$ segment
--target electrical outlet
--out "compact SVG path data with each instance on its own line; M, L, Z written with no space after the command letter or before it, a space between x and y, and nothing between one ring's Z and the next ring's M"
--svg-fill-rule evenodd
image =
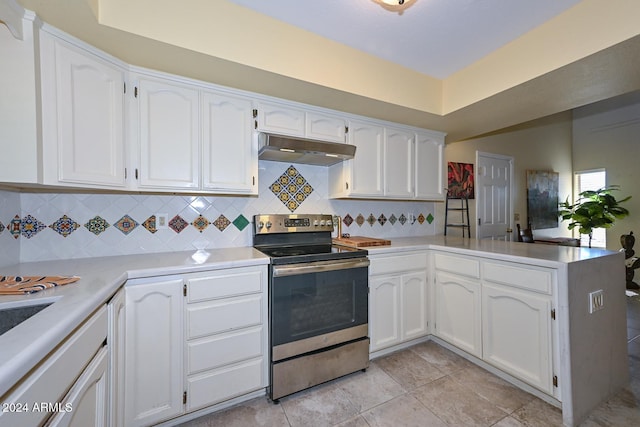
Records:
M155 214L156 220L156 229L158 230L163 229L167 229L168 227L168 214L164 213L157 213Z
M407 216L408 221L411 225L415 223L416 219L416 217L414 213L408 213Z
M590 314L602 309L603 307L604 302L603 295L603 290L598 290L593 292L589 293L589 312Z
M520 219L520 214L518 213L514 213L514 219L515 221L519 221Z

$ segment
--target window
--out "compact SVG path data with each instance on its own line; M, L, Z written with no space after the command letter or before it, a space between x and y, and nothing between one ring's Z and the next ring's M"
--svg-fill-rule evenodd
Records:
M575 185L574 191L577 199L579 193L589 190L597 190L606 186L606 173L604 169L599 169L587 171L576 172L574 181ZM606 247L606 229L602 228L593 229L591 247ZM589 241L589 235L580 235L581 242L581 246L588 247Z

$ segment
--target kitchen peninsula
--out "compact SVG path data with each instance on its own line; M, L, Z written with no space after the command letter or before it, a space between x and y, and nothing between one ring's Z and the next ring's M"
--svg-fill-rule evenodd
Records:
M577 425L594 407L628 383L624 286L624 257L622 253L593 249L432 236L394 239L391 245L369 249L371 264L370 332L373 356L397 349L408 343L432 339L562 408L565 425ZM21 264L3 269L6 275L50 274L81 275L80 282L22 297L1 297L0 308L22 303L53 302L50 306L0 337L0 391L3 403L28 383L30 371L101 307L122 287L155 286L147 284L135 285L135 281L155 277L158 288L172 277L247 269L266 272L267 257L250 247L204 251L115 257ZM375 296L374 283L392 283L397 278L412 283L410 274L383 272L388 263L416 270L415 260L423 271L426 327L408 341L397 340L374 350L377 334L375 318L380 315ZM179 411L160 420L218 409L265 392L265 376L254 381L254 391L225 400L214 399L212 404L183 408L182 387L179 391ZM589 293L600 290L604 293L602 308L590 314ZM107 405L112 420L121 420L115 396ZM234 277L224 274L207 286L225 286ZM112 379L110 396L123 394L122 384ZM541 345L534 357L518 352L531 347L532 343ZM244 293L260 298L265 288L259 289ZM108 345L114 345L111 327L106 339ZM548 376L536 375L533 368L541 368ZM181 308L193 303L186 301L178 303ZM212 287L202 287L203 292L211 292ZM253 372L258 377L264 374L258 369ZM190 302L199 299L189 294ZM258 366L266 361L257 358ZM173 318L163 312L162 318Z

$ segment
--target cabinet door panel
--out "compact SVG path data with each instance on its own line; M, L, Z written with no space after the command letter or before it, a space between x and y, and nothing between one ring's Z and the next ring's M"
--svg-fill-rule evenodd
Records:
M426 271L402 275L402 304L401 308L402 318L402 340L408 340L420 337L427 334L427 284Z
M483 308L483 359L501 369L552 395L551 317L551 298L514 288L485 283L482 290Z
M119 68L87 53L82 53L60 41L55 41L56 76L56 106L42 106L47 109L42 114L54 114L57 118L57 135L44 135L42 140L57 146L57 155L51 158L57 160L57 165L47 164L47 168L58 171L58 175L46 184L66 183L89 184L97 186L124 187L125 183L124 170L124 72Z
M384 128L366 123L351 122L349 128L349 143L356 146L356 154L354 159L348 161L351 173L348 191L348 194L362 196L383 196L383 148Z
M443 142L434 139L428 136L418 133L416 137L415 168L416 180L416 198L430 200L444 200L445 179L443 154L444 146Z
M337 117L328 116L321 114L308 112L306 119L306 137L312 139L317 139L341 143L345 143L345 120Z
M260 102L258 106L258 130L278 134L297 136L304 136L305 128L305 111L274 103Z
M391 128L387 128L386 132L384 148L384 185L385 195L390 197L410 199L414 197L414 134Z
M233 193L252 193L257 194L257 145L253 142L252 131L252 102L248 99L213 93L203 93L203 187L207 189Z
M195 189L199 187L199 132L198 103L199 95L196 89L176 84L141 78L138 85L139 107L140 168L138 186L149 188L168 188Z
M125 286L126 311L125 316L126 327L124 375L125 400L124 398L125 425L130 426L149 425L182 413L183 377L183 351L184 347L182 279L169 280Z
M371 351L378 350L399 343L401 338L400 333L400 314L399 310L400 306L400 276L383 276L381 277L373 277L370 281L370 314L369 323L371 343Z
M187 343L187 376L192 374L216 368L229 364L262 356L263 332L263 328L260 326L251 328L239 330L224 334L220 334L189 341Z
M71 389L61 404L64 412L59 412L45 425L60 427L84 427L88 426L107 427L107 405L108 383L107 370L108 365L107 348L103 347L98 353Z
M455 275L436 270L435 295L435 325L436 335L465 351L477 357L482 357L481 328L481 312L480 283Z

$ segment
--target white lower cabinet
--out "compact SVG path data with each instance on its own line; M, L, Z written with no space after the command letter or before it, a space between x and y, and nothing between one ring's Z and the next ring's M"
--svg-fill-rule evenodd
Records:
M251 266L155 278L130 280L125 286L126 305L125 312L126 322L124 360L124 388L118 392L124 403L124 426L150 425L225 401L267 387L267 345L266 324L267 314L266 283L267 277L266 266Z
M459 275L440 271L435 271L435 303L436 307L435 318L435 331L436 335L459 348L477 357L482 357L481 318L481 298L479 281Z
M370 268L369 320L370 352L373 352L428 335L427 314L427 252L412 252L403 255L385 256L370 256L371 263Z
M435 271L434 285L435 301L435 334L445 341L544 392L559 399L558 389L554 384L558 374L554 372L554 336L557 332L555 326L554 294L557 281L556 270L531 265L474 258L435 251L433 255Z
M28 406L28 411L0 411L0 426L32 426L50 423L50 425L97 426L106 425L107 419L107 348L104 344L107 337L107 311L104 304L74 332L61 343L54 351L39 362L37 366L5 395L0 397L0 401Z

